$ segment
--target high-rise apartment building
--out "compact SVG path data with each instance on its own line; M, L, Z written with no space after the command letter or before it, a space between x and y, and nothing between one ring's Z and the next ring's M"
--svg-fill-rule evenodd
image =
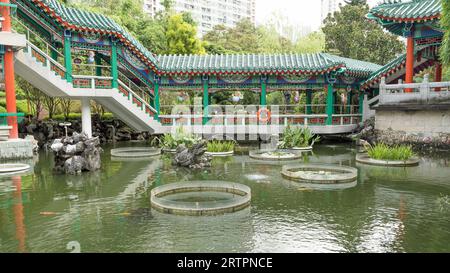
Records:
M216 25L222 24L228 27L234 27L236 23L244 19L248 19L255 23L256 19L256 0L174 0L174 10L178 12L190 12L194 20L197 22L199 35L203 35L212 29ZM157 11L161 9L161 0L144 0L144 8L149 14L154 15Z
M328 14L332 14L337 11L339 10L339 3L342 1L338 0L321 0L321 24L325 20L328 15Z
M162 9L161 2L161 0L144 0L144 5L143 7L144 11L153 17L157 14L156 13Z

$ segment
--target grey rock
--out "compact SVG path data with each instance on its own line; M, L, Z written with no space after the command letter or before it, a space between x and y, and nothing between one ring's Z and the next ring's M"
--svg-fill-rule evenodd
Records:
M211 157L205 154L206 150L206 141L202 141L193 145L193 147L189 149L183 145L178 146L175 156L173 160L173 165L183 167L194 169L202 169L206 168L211 167Z

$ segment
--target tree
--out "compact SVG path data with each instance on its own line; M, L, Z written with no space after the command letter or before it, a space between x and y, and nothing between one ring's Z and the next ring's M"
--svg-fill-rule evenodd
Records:
M216 45L217 47L225 49L227 53L256 53L260 52L259 36L260 34L257 29L251 21L244 19L236 24L235 28L228 28L222 25L216 25L213 30L204 35L203 40L210 44Z
M442 0L442 12L441 21L442 29L447 30L445 31L443 44L441 48L441 58L444 64L445 64L450 67L450 31L448 31L450 29L450 2L447 0Z
M349 5L365 5L367 4L367 0L344 0L345 3Z
M324 51L325 47L325 36L322 32L318 31L311 33L304 37L300 38L294 47L294 51L300 53L319 53Z
M369 11L368 5L364 3L356 3L358 1L351 1L355 3L343 6L342 5L340 10L333 15L329 15L325 20L325 24L322 30L325 35L325 50L331 53L354 59L366 61L384 65L393 59L404 50L404 46L397 36L383 31L382 27L375 22L367 20L365 16Z
M45 95L44 93L43 93L21 77L17 77L17 82L20 88L23 92L23 94L25 98L28 102L31 107L30 108L30 114L38 118L43 109L43 103Z
M53 97L45 95L43 97L43 104L45 107L47 109L49 118L52 119L54 115L56 113L61 102L62 101L58 98Z
M69 99L62 98L60 103L62 112L66 121L68 120L71 112L72 104L73 106L73 101L70 99Z
M182 14L175 14L169 17L166 34L168 46L167 54L205 54L206 52L203 46L201 41L196 37L197 33L196 27L184 21Z

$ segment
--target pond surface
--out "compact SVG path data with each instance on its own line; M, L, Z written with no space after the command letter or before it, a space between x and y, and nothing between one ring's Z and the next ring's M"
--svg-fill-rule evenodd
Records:
M313 154L306 155L296 162L327 163L355 166L359 169L358 183L346 185L316 185L300 184L282 178L280 173L283 163L254 160L245 155L214 159L212 169L205 171L196 171L174 168L169 157L164 156L142 161L111 160L109 153L110 147L105 147L102 171L77 176L55 175L51 171L53 159L51 154L41 153L38 160L34 162L34 171L12 177L0 177L0 252L69 252L72 247L83 252L450 252L450 200L442 197L450 196L450 155L422 159L420 166L409 168L389 168L355 164L356 149L350 145L316 145ZM220 180L245 184L252 189L252 207L236 213L209 217L196 217L165 215L150 209L149 193L153 187L168 183L195 180Z

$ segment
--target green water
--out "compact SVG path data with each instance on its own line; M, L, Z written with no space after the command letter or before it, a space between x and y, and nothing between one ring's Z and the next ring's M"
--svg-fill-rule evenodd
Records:
M329 163L356 166L360 172L357 184L348 184L346 188L302 185L283 179L280 174L281 164L260 162L241 155L225 159L215 159L209 171L198 171L175 169L165 157L141 161L111 161L109 154L109 147L105 148L102 171L75 176L57 175L52 173L52 154L41 153L32 173L14 177L0 177L0 252L69 252L68 245L79 245L81 252L450 252L450 205L442 200L441 196L450 195L450 155L423 159L419 167L407 168L386 168L360 165L355 163L355 149L349 145L317 145L313 155L306 156L300 161ZM150 209L149 194L152 187L167 183L191 180L221 180L246 184L252 189L252 204L250 208L233 214L211 217L194 217L163 215Z

